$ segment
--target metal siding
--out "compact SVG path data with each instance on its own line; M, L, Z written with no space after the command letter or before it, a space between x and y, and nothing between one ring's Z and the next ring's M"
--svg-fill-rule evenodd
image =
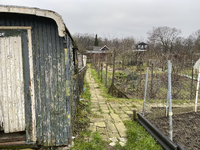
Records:
M69 101L67 105L68 105L68 117L69 121L68 130L68 138L71 138L72 131L71 128L72 123L72 119L71 114L72 116L72 111L73 109L72 108L74 99L73 95L74 97L73 93L74 85L73 77L74 79L74 70L73 55L72 42L69 36L68 37L68 43L67 43L69 51L69 76L70 84L69 82L70 86L70 94Z
M39 45L40 61L40 73L38 74L40 77L40 84L38 84L39 90L40 88L40 93L39 98L40 96L41 100L38 100L37 108L38 106L39 110L39 111L37 111L36 115L40 117L38 117L37 128L39 128L39 132L38 134L39 138L36 140L38 140L38 144L39 144L43 145L44 141L43 136L43 132L45 132L44 129L44 123L43 123L45 111L44 113L44 107L43 107L45 104L45 85L44 87L45 83L45 62L44 58L45 58L44 50L43 33L44 35L43 30L42 23L40 22L38 22L38 28L39 32L38 37L39 44L38 47ZM39 112L40 110L41 112L40 111L40 115Z
M62 112L60 116L61 116L60 125L61 129L60 127L60 133L62 133L63 137L61 139L61 144L68 144L64 142L68 140L67 137L67 132L66 128L67 126L66 121L67 117L66 110L66 106L65 91L66 91L65 86L65 61L64 46L63 40L64 39L60 40L61 56L61 74L62 72L61 77L61 100L59 104L60 106L60 111ZM61 121L62 120L64 121Z
M48 65L47 62L48 57L47 42L46 24L43 23L43 29L42 34L43 32L43 38L42 36L43 40L44 48L43 54L44 52L44 67L43 65L44 69L44 86L43 84L44 92L44 96L42 108L43 108L43 144L44 146L48 146L47 139L48 141L47 136L47 115L48 99L47 101L48 97L48 90L47 83L48 79L47 74L48 73L47 66Z
M55 29L55 25L54 27L51 23L51 30L52 46L52 85L51 89L52 95L52 100L51 104L53 109L51 111L51 124L52 130L51 135L52 145L55 145L56 143L55 133L56 131L56 124L55 119L56 117L54 111L55 113L55 103L56 97L58 93L57 92L57 77L56 62L57 58L56 53L56 47L55 34L56 36L55 31L56 31Z
M60 98L61 91L60 93L61 89L61 61L61 55L60 50L61 52L60 43L60 39L58 35L58 33L56 33L56 54L57 58L56 56L57 63L55 67L57 71L55 74L56 76L57 84L56 82L57 87L55 89L56 94L57 92L56 96L55 105L55 113L54 111L56 118L55 116L56 120L55 118L56 125L55 129L56 129L55 133L56 139L56 146L59 146L61 141L60 139L63 139L63 134L64 133L60 132L60 121L62 121L62 119L61 119L59 114L60 110L60 105L59 105L61 97ZM62 131L62 128L61 129Z
M3 96L2 101L4 120L3 122L4 126L4 132L7 133L21 131L25 130L24 108L24 102L23 95L24 97L23 86L23 78L22 74L23 70L21 62L22 62L22 57L21 40L21 36L13 37L6 37L0 38L0 43L1 43L0 47L1 53L0 57L2 64L0 67L2 71L2 78L0 84L1 84Z
M71 95L66 95L71 93L73 91L73 87L71 85L73 78L73 55L69 53L73 53L72 48L72 41L68 35L67 38L67 44L69 63L67 68L65 68L65 55L63 43L63 38L59 37L57 27L54 21L44 18L25 15L8 14L0 16L5 21L0 21L0 24L4 26L17 26L32 26L33 59L34 79L35 89L36 119L37 141L38 145L51 146L58 146L67 145L71 136ZM31 126L32 119L30 90L29 88L30 78L29 57L27 41L27 33L23 31L22 38L22 45L23 49L22 52L24 81L25 116L26 128L28 132L27 141L30 141L29 135L32 129ZM69 79L67 94L66 92L66 76ZM69 121L68 123L67 118Z

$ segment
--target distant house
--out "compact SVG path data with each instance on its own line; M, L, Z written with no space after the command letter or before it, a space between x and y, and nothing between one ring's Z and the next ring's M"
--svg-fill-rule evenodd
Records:
M136 45L136 47L137 50L148 50L149 48L148 44L147 44L143 42L142 42Z
M88 57L89 60L87 61L91 61L91 59L96 59L100 58L101 61L106 61L106 56L111 53L110 52L109 48L105 45L102 47L100 47L94 46L92 51L87 51Z

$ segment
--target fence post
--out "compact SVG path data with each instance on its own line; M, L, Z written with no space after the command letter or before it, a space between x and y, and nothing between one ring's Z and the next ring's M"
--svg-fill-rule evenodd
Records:
M145 86L144 96L143 107L143 117L144 115L145 104L146 94L147 87L148 77L148 69L150 68L147 67L146 75Z
M114 48L113 57L113 69L112 82L112 86L114 86L114 81L115 67L115 50ZM113 87L112 89L112 97L113 95Z
M195 80L197 80L197 69L195 69Z
M105 77L106 75L105 80L105 87L107 87L107 75L108 63L108 54L106 57L106 72Z
M102 79L102 73L103 67L103 63L101 61L101 81L103 84Z
M193 66L192 68L192 75L191 88L190 96L190 100L192 100L193 90Z
M139 87L140 91L141 89L141 82L142 78L141 71L141 66L142 64L139 65L140 69L140 74Z
M172 121L172 114L173 116L172 109L172 105L171 90L171 73L172 65L170 60L168 60L168 90L169 94L168 92L169 96L169 138L172 142L173 138L172 140L173 136L173 132Z
M150 93L150 97L152 100L153 96L152 93L153 95L153 62L151 65L151 80Z
M98 64L98 75L100 79L100 55L99 53Z
M198 78L197 87L196 94L195 107L195 113L197 111L197 107L198 95L199 86L200 78L200 66L199 64L199 69Z

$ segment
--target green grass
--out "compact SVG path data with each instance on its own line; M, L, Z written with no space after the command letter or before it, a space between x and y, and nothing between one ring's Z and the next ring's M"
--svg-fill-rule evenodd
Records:
M131 149L138 150L162 150L161 146L156 143L156 142L150 134L138 123L134 121L125 121L124 123L127 129L126 133L127 133L128 140L126 144L123 148L125 149L123 150L133 150Z
M90 101L91 99L90 88L89 83L85 80L87 79L84 79L84 85L83 89L85 89L83 93L80 97L84 97L82 98L86 99Z
M106 150L106 142L103 141L99 133L98 132L94 132L92 135L92 138L90 142L88 142L83 139L76 140L75 138L75 140L74 147L70 148L72 150Z
M162 150L161 146L157 144L155 140L153 138L139 123L130 121L126 121L124 122L127 129L127 140L128 140L125 146L123 147L121 147L119 143L114 147L117 150L133 150L131 149L138 150ZM92 75L95 80L95 82L99 84L102 92L101 93L102 96L108 100L106 100L107 102L109 101L121 103L128 102L137 102L138 104L142 104L143 102L143 100L133 99L126 99L113 97L109 94L107 94L107 90L103 84L101 82L97 72L95 70L91 69L91 71ZM137 107L137 106L133 104L132 107ZM115 113L114 109L111 106L111 108L114 112Z

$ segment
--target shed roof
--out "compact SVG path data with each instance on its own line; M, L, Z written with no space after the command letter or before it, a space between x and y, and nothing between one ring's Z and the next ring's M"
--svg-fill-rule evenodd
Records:
M26 7L16 6L4 5L0 5L0 12L9 13L16 13L21 14L34 15L42 17L44 17L52 19L55 21L58 27L58 32L60 37L64 37L66 33L66 31L67 31L72 39L73 41L72 35L71 37L70 33L66 27L61 16L57 13L53 11L49 10L45 10L37 8Z

